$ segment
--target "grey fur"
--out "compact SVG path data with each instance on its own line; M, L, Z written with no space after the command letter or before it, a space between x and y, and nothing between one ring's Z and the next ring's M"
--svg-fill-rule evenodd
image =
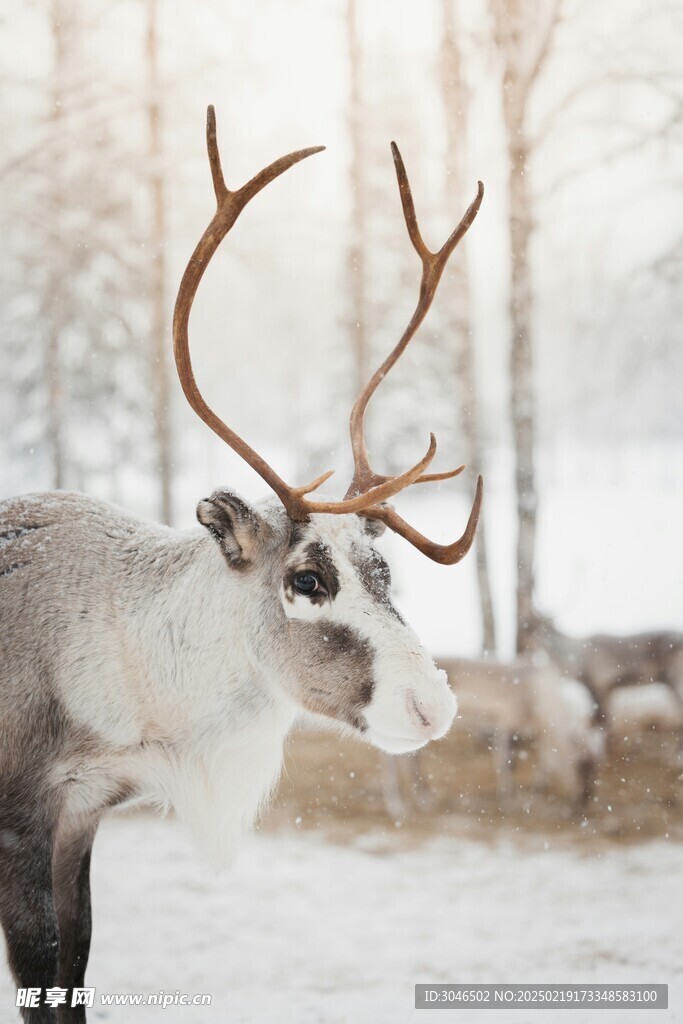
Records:
M543 648L563 671L576 677L588 688L593 696L596 712L596 720L601 722L606 719L606 706L610 693L619 688L658 682L668 686L678 703L683 705L683 634L671 631L653 632L622 636L599 634L576 638L562 633L549 618L536 615L532 621L532 640Z

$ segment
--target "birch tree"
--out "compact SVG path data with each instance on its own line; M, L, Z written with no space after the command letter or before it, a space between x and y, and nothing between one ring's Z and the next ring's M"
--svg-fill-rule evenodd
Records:
M3 222L7 274L4 284L1 346L7 371L3 378L5 414L11 418L12 430L7 432L15 453L34 453L40 468L34 478L41 486L83 488L91 475L102 475L113 498L117 473L124 462L140 465L145 450L146 376L142 362L144 329L143 254L134 200L135 162L116 133L108 112L102 109L103 78L92 74L90 49L85 44L85 10L80 0L48 0L36 10L36 17L45 19L50 48L44 75L33 83L31 115L12 124L24 148L10 135L7 160L0 167L5 194L0 212Z
M541 217L548 219L548 204L568 185L597 168L605 169L647 146L673 140L683 123L683 101L675 71L666 67L671 58L671 42L662 48L662 35L656 37L656 49L646 37L655 17L668 27L673 38L677 30L671 6L665 0L646 9L636 5L624 12L623 25L606 40L601 57L585 62L577 78L536 122L532 123L532 102L539 96L539 83L556 49L559 32L569 14L565 0L543 3L538 0L491 0L494 37L501 62L501 103L504 118L508 167L508 213L510 244L510 360L511 416L514 445L517 518L517 651L527 650L532 644L534 568L538 498L534 460L536 417L534 386L534 296L531 249L534 230ZM615 143L611 132L605 131L608 142L590 146L587 155L575 157L570 146L561 146L566 157L558 174L541 188L532 191L530 171L534 157L550 137L568 129L568 118L585 102L592 118L601 93L627 87L658 98L646 123L639 123L636 113L623 119ZM572 20L580 14L590 31L592 24L588 5L573 6ZM594 368L589 364L584 371L592 381Z
M448 335L455 345L454 376L459 390L458 405L461 432L464 445L463 459L475 477L483 473L483 456L471 309L471 288L466 258L454 261L445 285L448 290L449 310ZM457 0L441 0L442 27L439 60L439 78L446 125L447 156L446 175L449 206L454 203L456 209L465 209L469 200L466 173L467 117L469 98L463 68L463 60L457 37ZM485 521L482 515L478 525L476 543L477 578L482 626L482 645L485 652L496 653L495 621L489 573Z
M368 318L367 285L368 265L366 255L367 238L369 229L367 205L368 201L366 174L368 154L365 146L362 89L362 59L357 0L347 0L346 20L349 79L348 125L351 151L350 168L351 206L351 242L349 250L349 286L351 305L351 330L354 372L354 397L359 394L370 374L370 357L368 339Z
M164 523L171 524L173 517L172 494L172 469L171 408L168 360L169 341L167 307L166 268L167 233L165 183L164 177L162 143L162 94L159 61L159 0L146 0L146 55L148 99L147 108L149 151L149 182L151 205L150 244L150 274L151 328L149 355L152 390L154 401L154 426L159 484L159 515Z
M75 5L64 0L51 0L49 14L53 56L48 121L49 131L55 141L54 169L50 179L48 214L52 222L54 239L59 245L62 237L61 225L64 207L64 193L63 178L65 161L63 120L64 108L64 90L77 56L78 38L78 11ZM50 454L52 486L61 490L65 484L64 413L64 388L61 350L65 319L63 278L66 262L62 253L56 253L50 268L44 311L46 321L45 358L47 421L46 439Z
M511 253L509 314L510 322L510 412L514 444L517 523L516 559L517 578L516 595L517 630L516 643L518 653L526 650L530 643L533 609L534 569L538 501L534 460L535 418L531 244L534 221L529 175L531 150L529 117L530 101L534 87L549 56L560 20L562 0L556 0L550 7L535 0L492 0L494 34L502 65L502 100L508 164L508 215Z

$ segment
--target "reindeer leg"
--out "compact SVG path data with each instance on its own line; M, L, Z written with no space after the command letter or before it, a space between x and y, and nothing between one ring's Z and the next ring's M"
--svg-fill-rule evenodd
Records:
M493 751L496 776L496 791L502 808L509 807L513 794L512 757L511 735L506 729L496 729L493 738Z
M57 841L53 870L55 901L58 918L60 940L58 974L58 986L68 990L67 1005L60 1006L58 1016L59 1024L84 1024L86 1018L85 1005L71 1006L73 988L83 988L90 946L91 930L90 862L92 845L97 827L97 821L92 821Z
M406 808L401 789L401 779L397 755L380 754L381 783L383 802L388 815L395 821L404 817L406 812Z
M423 766L422 762L421 751L417 751L410 756L409 765L409 769L411 780L411 788L417 807L424 812L429 812L435 810L436 802L431 787L422 770Z
M678 687L676 677L672 678L666 675L662 679L670 689L680 709L683 710L683 688ZM679 762L683 762L683 727L679 726L675 731L675 755Z
M44 1004L45 989L54 986L58 959L58 927L53 898L52 880L53 828L48 812L27 799L26 786L23 780L16 786L9 785L0 800L0 920L5 933L9 966L18 988L40 988L40 1006L21 1008L23 1020L32 1024L56 1024L57 1018L55 1009Z
M578 804L580 810L584 811L590 802L594 794L595 786L595 778L597 770L597 764L594 758L587 757L581 759L577 767L577 772L580 786Z

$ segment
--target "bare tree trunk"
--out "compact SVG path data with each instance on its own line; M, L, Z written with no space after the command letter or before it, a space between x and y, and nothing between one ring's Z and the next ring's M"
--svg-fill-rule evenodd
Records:
M151 239L151 301L152 305L151 372L154 401L154 419L160 491L159 502L159 514L163 522L170 524L173 518L170 401L170 389L168 363L168 325L166 311L166 252L167 238L165 186L162 164L162 124L161 117L158 32L158 0L147 0L147 26L146 45L148 88L148 114L150 185L152 208Z
M475 475L482 473L483 459L471 316L471 291L467 265L462 257L456 263L449 282L451 301L451 326L456 343L455 374L459 387L460 424L464 440L465 461ZM442 0L442 32L440 60L440 80L446 122L448 186L449 197L455 196L455 201L463 206L472 198L466 195L465 170L468 95L463 75L461 56L456 34L455 0ZM495 621L489 574L485 522L482 516L478 525L476 544L477 576L482 626L482 643L484 652L496 653Z
M557 0L545 30L541 32L535 58L530 60L529 32L538 32L538 9L526 0L492 0L496 41L503 61L502 100L508 157L509 219L511 254L511 272L509 308L511 333L510 348L510 403L515 459L515 476L517 515L517 652L522 653L534 645L532 624L537 505L534 456L535 436L535 405L532 324L533 302L531 279L530 244L533 227L532 203L528 183L530 147L527 137L527 110L530 91L548 54L559 17L561 0Z
M347 0L347 34L350 71L350 89L348 119L351 147L350 179L352 196L351 227L352 238L349 256L349 277L351 301L351 332L353 345L355 378L355 394L359 394L370 375L370 354L368 348L368 305L366 295L367 264L366 259L366 235L368 227L367 204L367 192L364 171L367 163L363 137L363 126L361 90L361 49L358 30L358 0Z
M368 316L366 243L368 227L367 189L365 173L367 165L367 155L364 144L363 103L361 89L361 47L358 26L358 0L347 0L346 23L350 81L349 87L348 123L351 153L350 166L351 204L351 241L348 263L348 273L350 304L350 328L354 366L354 398L359 394L370 376L370 354L368 350ZM401 818L405 812L400 774L395 759L384 753L380 753L380 781L385 809L392 819Z
M511 383L511 414L515 453L515 476L518 530L517 543L517 653L529 650L532 633L534 572L537 514L537 498L534 457L535 437L535 406L533 372L532 309L530 250L532 221L526 174L528 154L522 126L508 120L510 228L512 255L510 307L511 333L510 365Z
M62 338L64 318L64 305L68 300L65 290L63 262L58 249L53 252L47 299L47 329L44 360L47 408L47 444L50 455L51 473L51 486L57 490L65 487L65 456L64 443L65 423L62 356ZM62 127L65 81L69 67L70 47L75 26L72 4L63 0L52 0L50 11L50 26L53 54L50 122L52 135L56 141L53 169L51 177L51 215L55 237L58 245L61 237L60 228L64 203L63 179L63 143L64 131Z

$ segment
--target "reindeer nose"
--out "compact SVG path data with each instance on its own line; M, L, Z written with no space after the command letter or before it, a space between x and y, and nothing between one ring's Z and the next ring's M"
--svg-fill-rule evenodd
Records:
M425 713L425 707L418 699L415 691L411 689L406 692L406 704L409 716L411 720L421 731L428 732L433 732L433 724L429 717Z

